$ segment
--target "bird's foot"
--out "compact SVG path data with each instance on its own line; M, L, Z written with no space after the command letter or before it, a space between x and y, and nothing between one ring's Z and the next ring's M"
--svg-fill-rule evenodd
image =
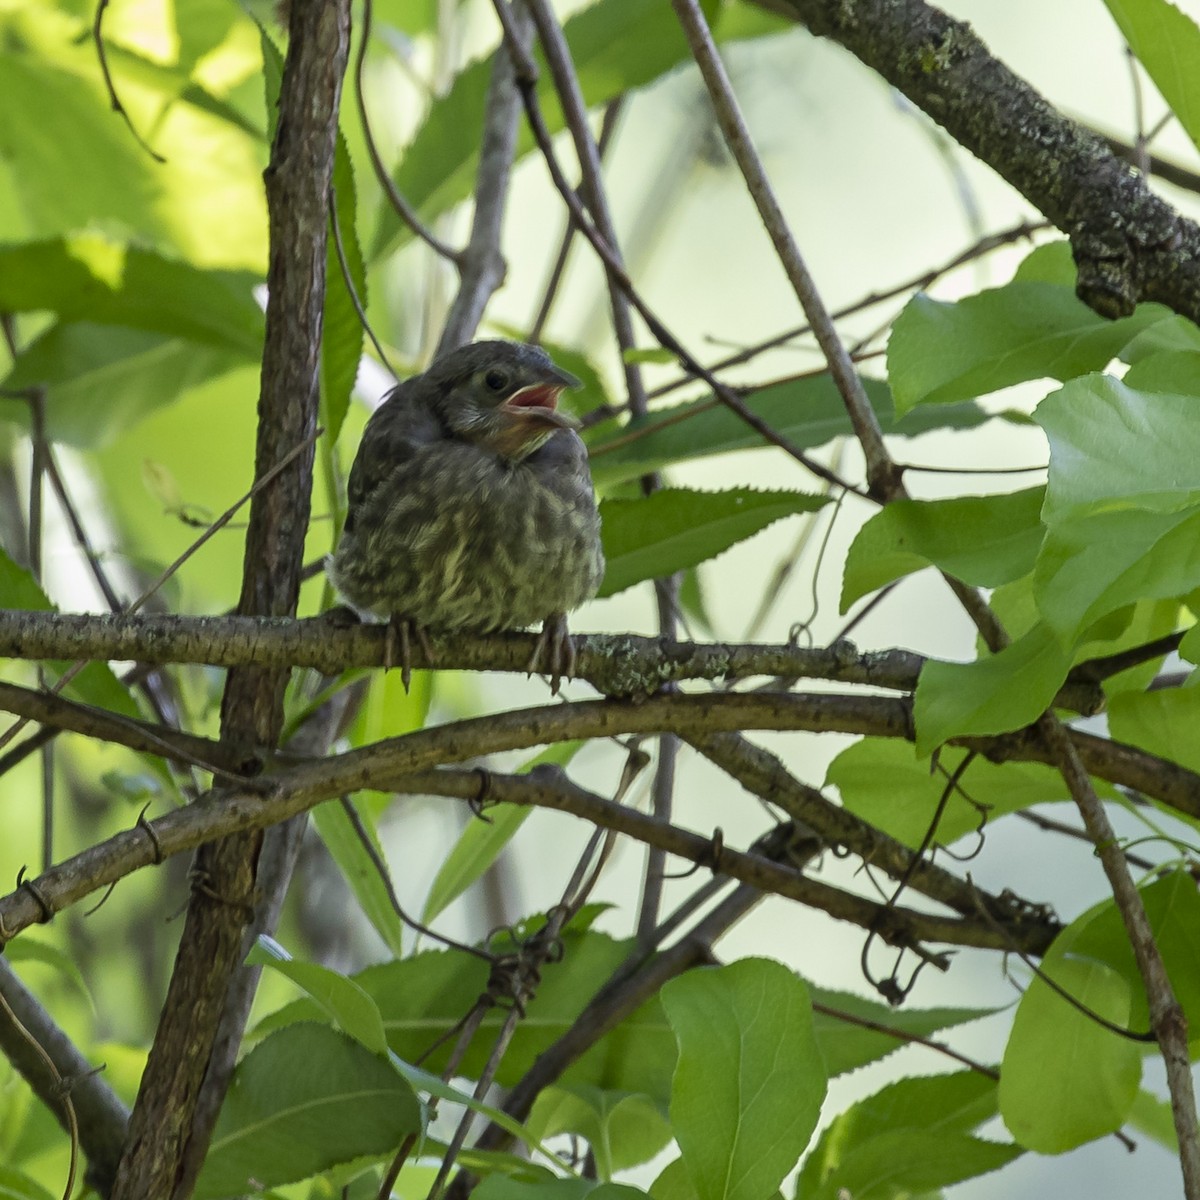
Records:
M563 677L573 677L576 664L576 650L568 629L565 613L556 613L546 617L526 669L528 675L543 669L550 677L551 695L557 695Z
M385 670L390 670L399 663L401 667L401 678L406 694L410 689L412 674L412 662L411 643L413 636L420 644L427 666L434 666L435 656L424 627L411 618L393 614L387 623L384 647L383 664ZM397 660L397 648L400 654Z

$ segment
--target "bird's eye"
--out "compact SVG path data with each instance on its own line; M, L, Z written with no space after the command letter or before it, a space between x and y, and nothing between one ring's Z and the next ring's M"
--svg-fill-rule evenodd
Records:
M490 391L497 393L502 392L508 388L510 381L508 373L501 369L494 368L487 371L484 377L485 384Z

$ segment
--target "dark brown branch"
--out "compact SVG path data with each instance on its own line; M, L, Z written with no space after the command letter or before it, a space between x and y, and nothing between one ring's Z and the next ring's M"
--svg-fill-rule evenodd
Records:
M302 443L308 447L253 498L247 535L239 613L281 616L295 613L308 520L317 411L329 215L328 205L340 93L349 47L349 1L293 3L279 102L279 121L265 178L269 221L268 298L255 465L255 478L263 478ZM208 1073L217 1030L226 1015L227 988L243 953L243 932L252 915L261 830L204 846L197 856L193 891L168 993L130 1123L129 1138L113 1191L113 1200L141 1200L191 1195L183 1161L202 1160L210 1129L194 1121L202 1085L213 1091L217 1108L227 1080ZM238 755L274 744L280 732L286 670L253 665L230 673L222 705L222 739Z
M1097 137L1060 114L1045 98L990 53L970 27L920 0L862 0L850 6L838 0L755 0L763 6L801 20L813 33L834 39L906 95L962 145L995 170L1070 238L1077 266L1079 296L1102 316L1126 316L1140 300L1157 300L1193 320L1200 320L1200 228L1151 192L1144 179Z

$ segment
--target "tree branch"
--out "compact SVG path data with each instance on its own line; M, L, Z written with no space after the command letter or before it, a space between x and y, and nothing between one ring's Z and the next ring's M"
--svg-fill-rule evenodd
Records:
M269 220L268 296L255 471L260 479L316 432L327 248L328 206L341 87L349 49L349 0L330 3L292 2L276 133L265 177ZM217 1108L227 1080L212 1075L206 1080L218 1027L226 1015L229 984L243 953L243 930L253 915L261 831L255 831L203 847L197 856L187 917L165 1003L131 1119L129 1137L113 1190L113 1200L140 1200L191 1195L184 1159L202 1160L210 1130L194 1122L201 1086L214 1090ZM310 440L306 450L255 496L250 512L239 613L287 616L295 612L309 513L313 452ZM255 665L230 672L222 704L222 739L238 756L275 743L281 727L286 670Z
M1112 318L1128 315L1139 301L1155 300L1194 320L1200 320L1200 228L1151 192L1143 178L1097 137L1063 116L1038 92L990 53L970 27L920 0L859 0L851 6L839 0L754 0L763 7L800 20L815 34L833 39L881 75L947 131L957 142L990 166L1070 238L1078 270L1077 294L1098 313Z

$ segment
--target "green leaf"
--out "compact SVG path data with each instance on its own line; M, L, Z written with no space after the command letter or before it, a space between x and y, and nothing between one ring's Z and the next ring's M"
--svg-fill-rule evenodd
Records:
M1139 600L1182 597L1200 584L1200 511L1165 513L1128 509L1077 517L1049 529L1034 572L1035 596L1039 612L1064 645L1069 646L1103 617Z
M368 853L339 800L317 806L312 813L314 826L362 910L393 956L400 957L403 945L402 923L375 862ZM385 859L373 816L368 807L357 796L350 799L380 859Z
M807 1159L798 1181L797 1195L807 1200L838 1200L842 1197L871 1198L926 1196L939 1189L998 1169L1022 1154L1020 1147L981 1140L968 1134L996 1113L996 1082L979 1072L961 1072L956 1074L904 1079L855 1104L834 1118Z
M749 957L726 967L693 970L667 984L662 991L662 1002L679 1044L679 1060L673 1081L670 1116L691 1182L701 1200L762 1200L777 1188L803 1152L816 1125L826 1088L825 1072L812 1027L811 1004L805 984L780 963Z
M67 321L88 321L180 337L207 346L241 354L247 360L256 361L261 354L265 318L252 293L260 279L251 272L205 269L94 233L81 234L23 245L0 245L0 310L11 312L50 311Z
M49 966L71 984L87 1001L94 1014L95 1008L94 999L83 974L72 957L59 948L30 936L27 933L5 944L4 955L11 962L36 962Z
M655 410L647 417L612 430L605 427L588 441L593 478L601 491L665 466L736 450L757 449L772 445L730 409L711 396ZM812 449L853 432L842 398L826 373L772 384L742 395L747 409L800 449ZM883 382L863 377L864 387L886 435L915 436L934 428L974 428L991 418L973 403L914 413L898 422L893 412L890 392Z
M1200 60L1200 29L1192 18L1165 0L1105 0L1106 5L1131 49L1145 68L1175 116L1196 145L1200 146L1200 82L1197 78L1196 65Z
M651 1186L651 1196L656 1200L699 1200L698 1194L689 1177L686 1166L682 1158L677 1158L667 1165L660 1173Z
M222 1110L197 1188L198 1196L210 1200L296 1181L359 1157L390 1154L406 1135L420 1131L423 1111L412 1089L387 1060L367 1051L361 1044L323 1025L302 1022L271 1035L240 1062Z
M508 804L492 808L482 818L470 820L442 864L430 888L421 917L422 923L429 924L481 877L490 868L533 810L530 806ZM543 762L566 766L583 744L578 740L552 745L519 768L522 775Z
M1142 1069L1139 1045L1105 1028L1035 977L1019 1003L1002 1063L999 1096L1001 1115L1014 1138L1028 1149L1048 1154L1061 1153L1118 1129L1124 1123L1137 1094ZM1112 968L1094 959L1052 953L1042 961L1042 970L1086 1008L1123 1028L1129 1019L1131 991L1127 982Z
M1160 392L1193 396L1200 395L1200 330L1190 322L1185 322L1193 343L1186 349L1156 350L1140 358L1126 371L1122 381L1126 387L1145 392ZM1162 328L1156 325L1147 335Z
M1064 682L1071 660L1047 625L1039 625L996 654L987 655L969 664L930 660L922 670L914 697L913 715L917 733L916 744L918 754L926 755L948 740L959 736L996 734L1015 730L1037 719L1050 704Z
M830 501L828 497L796 492L760 492L748 487L718 492L703 492L672 488L635 499L608 498L601 501L602 540L608 569L598 595L607 597L645 580L664 576L709 560L785 516L818 510Z
M1200 979L1195 966L1200 959L1200 895L1188 870L1173 869L1138 889L1174 992L1189 1023L1189 1037L1193 1052L1200 1046ZM1128 987L1130 999L1129 1028L1147 1030L1150 1021L1143 982L1116 902L1109 899L1093 907L1061 934L1056 943L1063 951L1096 959L1118 973ZM1151 1051L1154 1043L1142 1044L1142 1053Z
M1108 375L1093 375L1068 383L1039 403L1034 416L1046 433L1052 450L1043 518L1052 525L1100 512L1133 508L1168 514L1200 504L1200 432L1195 421L1196 396L1140 391Z
M886 506L867 521L858 532L847 555L841 602L843 614L861 597L905 575L932 565L970 584L990 588L1011 581L1033 570L1043 535L1040 514L1045 488L1038 487L1010 494L926 501L901 499Z
M344 421L359 368L364 338L364 329L340 263L334 234L331 228L327 248L326 289L321 349L321 386L322 420L331 444L336 443ZM357 204L354 171L345 138L340 129L337 133L333 177L335 196L334 213L346 260L346 270L364 312L368 302L367 277L356 225Z
M565 1088L551 1087L540 1093L527 1124L543 1140L562 1133L575 1134L587 1141L592 1150L599 1178L610 1180L614 1173L650 1160L671 1141L672 1131L659 1105L648 1096L604 1089L586 1085L576 1085Z
M1153 1138L1173 1154L1178 1154L1178 1141L1175 1129L1172 1106L1169 1100L1163 1100L1142 1089L1139 1093L1130 1112L1128 1124L1147 1136Z
M53 1194L21 1172L11 1167L0 1164L0 1200L54 1200Z
M991 1015L997 1010L968 1008L898 1009L850 993L826 989L810 985L814 1006L814 1031L830 1078L879 1060L909 1044L904 1034L927 1037L937 1032ZM867 1028L864 1022L883 1027L879 1029ZM899 1037L883 1030L896 1030Z
M248 360L244 353L126 327L82 322L58 322L30 343L17 358L3 385L5 389L46 388L46 433L51 440L87 449L105 446L150 413L175 401L196 385L217 378ZM29 430L29 405L21 400L0 397L0 418Z
M826 784L838 787L844 807L910 847L920 846L949 780L968 752L948 747L938 756L939 769L931 773L929 762L919 758L911 746L898 740L862 739L840 752L827 769ZM977 755L946 802L937 830L936 843L947 846L1007 813L1021 811L1036 804L1065 801L1070 798L1060 773L1042 764L992 763Z
M937 301L919 293L897 318L888 346L888 372L898 412L906 412L919 404L946 403L975 398L1021 382L1048 377L1063 380L1104 368L1140 330L1165 316L1163 309L1143 304L1133 316L1113 322L1102 318L1077 299L1072 289L1044 282L1016 282L953 302Z
M1109 710L1110 735L1115 740L1139 747L1195 771L1200 771L1200 742L1195 735L1200 723L1200 691L1194 688L1178 688L1142 693L1124 693L1112 699Z
M312 997L334 1020L340 1028L374 1054L385 1054L388 1047L379 1010L369 995L354 981L338 972L314 963L298 961L287 956L280 946L269 939L260 937L246 959L250 965L268 966L290 979Z
M1012 282L1037 282L1048 283L1074 290L1077 283L1077 273L1070 242L1064 238L1036 246L1021 260L1013 274Z
M432 951L365 969L352 978L379 1006L390 1047L401 1059L417 1060L439 1036L452 1031L487 986L489 966L485 960L456 951ZM589 1001L633 950L633 941L618 941L596 931L578 932L570 928L563 937L563 961L545 965L536 998L528 1005L528 1019L520 1023L496 1076L500 1086L513 1086L541 1052L570 1028ZM566 1073L563 1083L586 1083L618 1091L645 1093L666 1103L675 1061L675 1041L657 1002L652 999L601 1040ZM494 1008L484 1017L482 1028L459 1067L461 1075L473 1078L482 1070L489 1051L488 1037L496 1035L507 1014ZM267 1032L298 1020L320 1019L324 1012L310 1001L299 1001L260 1022L256 1032ZM440 1072L452 1048L442 1044L422 1062L430 1071Z
M108 665L102 662L90 662L78 672L67 687L67 694L86 703L139 720L141 715L127 687L119 681ZM18 565L0 548L0 607L33 611L49 611L55 608L29 571ZM52 661L45 665L61 676L72 665L62 661ZM143 756L147 761L158 762L152 756Z
M691 57L675 16L663 6L638 0L599 0L565 20L563 29L587 107L595 107L648 83ZM398 189L428 222L468 197L474 184L487 94L495 57L495 53L468 65L455 79L448 92L435 101L411 144L406 149L395 178ZM376 259L412 238L411 231L388 205L383 210L370 257ZM539 47L534 50L538 65L537 95L551 135L565 126L553 84ZM516 152L518 161L535 146L526 122L521 119ZM718 7L714 0L705 0L702 6L710 18Z

